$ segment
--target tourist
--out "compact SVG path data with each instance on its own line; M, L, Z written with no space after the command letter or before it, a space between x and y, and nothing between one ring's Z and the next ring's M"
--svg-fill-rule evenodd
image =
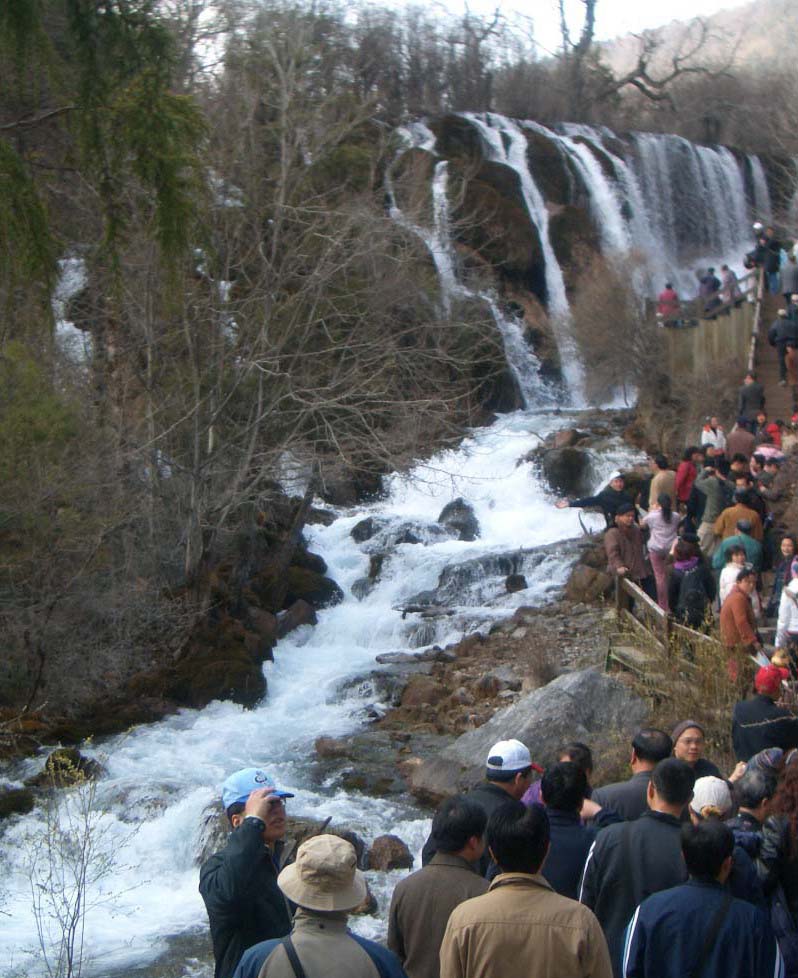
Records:
M783 978L783 962L770 921L762 910L743 900L735 898L725 885L733 868L734 837L731 830L717 820L696 825L686 824L681 831L681 849L689 878L687 882L649 896L636 910L629 926L623 953L622 975L627 978Z
M763 555L763 545L751 536L752 523L747 519L737 520L736 529L737 533L721 541L712 558L712 568L719 571L726 565L728 551L735 546L743 546L746 553L747 563L751 565L757 573L762 569Z
M662 317L666 326L671 326L676 324L679 318L681 309L680 302L678 295L674 289L672 283L666 282L664 290L658 295L657 311L658 315ZM795 290L798 291L798 285Z
M788 257L787 262L780 268L780 290L785 302L785 310L789 308L792 293L798 293L798 262L796 259L795 249L793 247L788 253Z
M750 534L756 540L761 543L764 537L763 522L756 510L751 507L751 496L748 491L734 489L733 505L723 510L716 520L714 526L714 534L722 540L735 535L739 521L748 521L751 527Z
M754 373L749 371L745 376L743 384L738 393L738 416L747 421L753 421L758 411L765 406L765 397L762 385L757 381Z
M769 808L769 814L763 825L761 846L756 864L766 895L771 895L774 907L784 910L784 916L789 915L789 922L792 927L792 949L795 950L795 923L798 918L798 763L785 765ZM798 963L793 959L793 967Z
M721 475L713 461L707 459L694 484L694 488L705 497L704 508L697 532L701 548L707 558L712 557L717 545L717 540L714 529L715 522L727 505L728 483Z
M726 264L721 265L721 287L719 297L722 304L727 305L735 304L742 299L742 295L736 273Z
M757 632L755 613L751 598L756 589L756 574L752 569L744 568L739 573L737 579L721 608L719 621L721 640L724 646L731 654L728 663L730 680L738 682L742 691L747 690L752 657L764 657L763 644Z
M798 321L789 317L787 309L779 309L776 318L769 328L768 335L768 343L776 349L779 372L779 382L780 386L786 386L788 373L787 360L788 351L790 351L790 357L794 363L795 349L798 344Z
M792 571L798 552L798 542L793 534L786 534L782 539L779 546L780 556L773 572L773 579L771 592L765 613L767 617L776 617L778 613L782 591L792 580L797 575Z
M661 494L666 494L670 496L671 500L675 499L675 471L669 467L668 458L662 454L658 454L649 460L649 467L652 473L649 489L649 501L656 501Z
M693 797L688 805L689 818L694 826L710 820L721 822L731 817L734 807L731 789L727 781L718 777L708 776L697 779L694 786ZM750 855L746 849L738 845L735 838L732 868L727 884L733 896L765 909L765 903L762 888Z
M547 769L541 781L541 800L547 811L550 827L550 845L549 852L541 872L554 890L565 897L576 899L582 871L589 850L596 836L596 828L582 825L583 806L587 799L588 782L584 773L574 762L560 762ZM587 811L592 814L599 806L589 805Z
M582 742L573 741L560 748L557 752L558 763L572 762L584 773L587 783L586 787L585 798L590 798L592 793L590 782L593 769L593 758L591 748ZM542 780L538 779L530 787L521 798L522 803L528 806L532 804L542 804L541 793ZM543 774L543 769L533 764L534 769Z
M615 526L607 531L604 538L605 551L607 556L609 573L616 577L624 577L638 585L652 598L656 599L656 589L650 567L646 557L642 531L634 522L635 510L631 503L620 504L615 516Z
M405 978L405 973L394 953L375 942L351 933L347 928L347 914L363 903L368 894L365 876L358 870L355 850L350 842L331 834L319 834L305 841L298 848L296 862L280 871L278 885L285 899L297 907L290 936L261 942L245 952L232 978Z
M557 508L577 507L582 508L595 507L600 508L604 516L608 527L614 525L614 518L620 506L625 506L633 503L632 497L625 489L625 482L622 474L616 471L610 475L608 485L595 495L573 500L564 499L558 500L555 504Z
M749 429L748 419L739 417L727 438L727 454L733 459L730 468L734 472L734 461L736 456L740 456L747 467L748 462L756 446L754 436Z
M460 904L450 917L440 954L440 978L515 978L519 975L537 975L556 978L609 978L612 972L607 945L595 916L585 907L554 892L540 872L549 847L549 818L541 806L527 807L509 802L491 814L487 829L487 844L501 872L491 883L489 892Z
M481 806L488 819L496 808L510 800L520 800L531 785L533 768L531 756L527 747L518 740L511 739L494 744L490 750L486 763L485 780L469 791L465 797ZM437 845L433 832L427 840L422 851L422 866L428 865L437 851ZM490 876L496 868L491 863L489 853L485 850L479 861L480 875Z
M199 889L207 910L215 960L215 978L230 978L244 951L261 941L286 936L291 928L291 913L277 882L278 873L291 853L291 848L284 843L286 828L285 799L293 797L291 793L276 787L274 782L262 769L248 768L237 771L226 780L222 788L222 804L232 830L225 847L209 858L201 867Z
M714 311L721 303L718 293L721 287L721 282L716 276L714 267L709 267L704 275L699 278L699 299L701 300L704 316Z
M798 651L798 579L796 575L797 567L793 570L795 565L791 563L791 579L787 586L782 588L778 609L775 643L777 647L787 650L794 657Z
M736 814L725 821L735 834L735 840L746 849L754 859L759 853L762 830L776 786L776 777L770 777L761 770L747 768L745 772L733 785L734 798L737 808Z
M732 739L735 755L738 761L748 761L752 756L770 748L780 748L784 751L798 747L798 716L790 710L776 705L782 694L782 681L788 678L789 673L773 665L762 666L757 672L754 681L755 694L751 697L737 702L734 706L732 720Z
M648 810L647 793L652 771L660 761L670 756L673 747L671 738L664 731L654 728L644 728L637 732L632 740L630 764L633 776L626 781L614 783L600 787L593 792L592 800L598 805L613 811L628 821L635 820Z
M695 778L710 776L721 777L721 773L717 766L703 756L706 744L704 727L699 723L692 719L682 721L675 726L671 735L674 757L688 764L693 772Z
M667 561L671 548L677 537L679 521L672 508L672 497L662 492L655 500L642 522L649 532L647 544L648 553L656 584L657 602L664 611L669 611L668 594Z
M668 757L654 768L647 791L649 810L634 821L609 826L600 832L588 855L580 887L580 901L594 910L607 940L614 974L621 975L621 958L625 930L636 908L646 896L684 882L686 874L681 855L681 815L692 795L695 776L692 769L682 761Z
M757 444L761 443L761 438L766 432L768 421L767 413L764 409L760 409L757 413L755 418L751 425L751 430L754 435Z
M389 911L387 944L400 960L409 978L439 978L439 952L450 914L463 901L485 893L489 883L474 870L485 850L484 834L487 820L483 807L465 796L459 795L444 801L433 819L432 831L437 851L428 865L400 881L394 890Z
M669 606L676 621L694 629L703 629L711 618L711 605L715 598L716 590L715 580L710 568L705 561L697 542L693 543L682 538L676 544L673 550L674 561L669 584Z
M686 449L676 471L675 486L676 499L682 507L686 506L695 480L699 470L699 466L703 466L703 454L698 447L693 446Z
M727 562L720 574L718 589L718 596L721 607L736 582L740 571L746 566L747 558L745 550L740 544L728 548L726 552Z
M711 416L707 418L702 430L700 442L702 447L710 446L718 453L723 454L726 450L726 436L723 427L719 424L719 420L717 416Z

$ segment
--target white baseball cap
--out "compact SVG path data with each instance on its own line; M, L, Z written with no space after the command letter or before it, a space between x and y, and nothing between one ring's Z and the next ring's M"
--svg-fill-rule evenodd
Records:
M701 815L706 807L715 808L722 816L730 812L733 806L730 790L725 780L712 776L705 776L695 781L690 808L697 814Z
M512 772L519 771L532 766L532 760L528 748L518 740L512 739L495 743L490 750L486 763L488 771L497 772Z

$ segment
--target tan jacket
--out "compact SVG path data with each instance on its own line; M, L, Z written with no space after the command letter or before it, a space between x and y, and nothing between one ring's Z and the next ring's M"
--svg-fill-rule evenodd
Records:
M540 874L507 873L494 878L488 893L465 902L455 909L450 917L440 954L440 978L518 978L523 975L538 978L613 978L607 945L599 924L592 911L577 902L556 894Z
M756 620L750 598L734 584L722 605L719 621L722 643L727 647L747 647L758 643L756 627Z
M295 915L291 937L297 954L308 978L379 978L379 970L367 952L347 932L347 913L318 915L299 907ZM258 978L295 978L295 974L284 947L279 945L268 955L259 971Z
M651 573L651 569L645 557L642 533L640 529L635 523L628 528L615 526L606 531L604 541L609 573L616 576L620 567L625 566L628 570L625 576L637 584Z
M657 501L659 495L664 493L670 496L674 510L676 507L675 484L676 474L674 470L668 469L664 470L658 470L652 478L649 493L649 507Z
M714 523L714 533L723 539L734 535L738 532L737 527L737 521L745 519L751 522L751 536L759 542L763 542L763 528L761 518L755 510L738 503L723 510Z
M464 901L487 892L489 884L468 862L454 855L438 851L427 866L400 881L394 891L389 912L388 947L397 954L409 978L439 978L439 951L451 912Z

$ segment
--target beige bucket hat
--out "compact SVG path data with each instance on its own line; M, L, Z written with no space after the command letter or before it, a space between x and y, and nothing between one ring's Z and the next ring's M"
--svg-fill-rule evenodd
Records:
M283 893L298 906L312 910L325 911L342 911L354 909L365 899L367 892L365 877L356 867L356 854L353 846L347 841L331 834L323 834L308 839L298 848L296 861L281 871L278 878L278 884Z

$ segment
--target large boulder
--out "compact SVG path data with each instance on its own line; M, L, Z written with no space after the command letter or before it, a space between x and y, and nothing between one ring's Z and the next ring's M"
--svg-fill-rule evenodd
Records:
M590 492L594 479L592 457L590 453L573 447L546 450L542 456L542 465L545 476L553 490L563 495L572 496L583 496Z
M306 601L318 609L337 604L343 600L343 592L335 581L317 572L293 565L289 568L287 574L287 591L284 603L288 606L301 599Z
M472 506L462 498L459 497L446 505L441 512L437 521L448 529L462 541L472 542L480 536L480 526Z
M411 869L414 861L407 845L396 835L388 834L375 838L368 853L368 867L372 870L387 871L397 869Z
M281 638L303 625L317 625L317 617L314 607L305 600L299 599L292 604L287 610L280 612L277 616L277 636Z
M502 739L517 738L528 746L536 762L544 765L556 762L558 750L564 742L574 740L605 745L629 738L644 722L648 713L648 706L621 682L594 668L563 675L541 688L526 695L507 708L498 712L485 724L464 734L433 757L409 769L410 791L423 801L436 803L443 797L468 788L484 776L484 765L491 746Z

